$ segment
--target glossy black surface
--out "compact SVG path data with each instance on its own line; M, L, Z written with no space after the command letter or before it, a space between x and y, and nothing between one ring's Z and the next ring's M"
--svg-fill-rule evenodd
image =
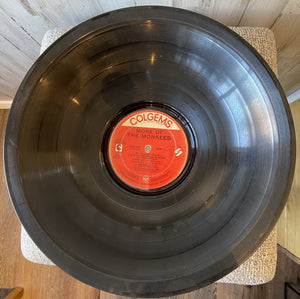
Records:
M94 18L76 27L53 44L39 59L26 76L15 98L8 122L5 143L5 164L8 187L17 212L24 226L37 245L61 268L75 277L95 287L114 293L135 296L161 296L184 292L210 283L225 275L246 259L267 236L280 214L289 190L294 169L294 134L290 111L278 81L266 64L250 46L226 27L198 14L172 8L154 7L136 7L113 12ZM127 191L113 180L106 169L101 150L104 135L111 121L127 106L141 102L154 102L172 107L188 122L195 138L195 159L188 175L180 185L168 192L152 196L144 196Z

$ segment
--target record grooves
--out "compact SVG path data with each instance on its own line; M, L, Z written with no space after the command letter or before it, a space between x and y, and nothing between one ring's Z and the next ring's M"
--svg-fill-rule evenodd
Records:
M46 50L28 72L17 92L8 118L4 148L5 173L12 202L23 226L36 244L57 266L76 278L94 287L116 294L139 297L170 296L203 287L227 274L246 260L264 240L275 224L283 208L291 186L295 163L295 139L292 118L285 96L276 77L262 58L249 44L225 26L197 13L169 7L150 7L144 6L123 9L100 15L77 26L68 32Z

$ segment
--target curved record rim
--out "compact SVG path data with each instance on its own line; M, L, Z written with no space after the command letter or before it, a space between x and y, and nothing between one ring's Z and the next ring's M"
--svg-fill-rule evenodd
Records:
M4 156L6 179L11 198L19 218L32 239L39 247L52 261L69 274L88 284L106 291L123 295L148 297L153 296L168 296L193 290L213 282L227 274L248 258L255 249L263 242L274 226L283 208L290 189L293 177L295 162L295 140L293 122L286 98L276 77L268 65L252 46L235 33L223 25L207 17L196 13L175 8L154 6L150 7L145 6L121 9L95 17L79 25L68 32L51 45L38 59L29 71L20 86L14 100L8 119L4 144ZM238 254L234 257L226 252L222 257L216 257L214 265L210 269L209 279L198 281L201 276L198 272L189 274L176 280L162 281L136 281L110 276L90 268L76 260L61 249L47 234L41 227L30 210L22 191L22 183L18 175L17 160L17 145L19 129L22 123L22 114L31 91L47 69L52 67L55 58L76 46L80 42L81 38L107 28L119 23L131 20L144 20L153 19L175 20L205 31L220 40L240 55L256 72L269 96L277 121L279 140L279 164L273 185L262 213L253 223L249 223L246 230L242 232L238 240L234 240L234 252ZM178 289L178 285L185 286ZM220 267L223 271L219 272Z

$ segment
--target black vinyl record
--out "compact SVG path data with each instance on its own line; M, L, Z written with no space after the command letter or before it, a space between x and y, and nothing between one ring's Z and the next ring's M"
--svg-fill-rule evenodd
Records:
M101 290L128 296L169 296L202 287L217 280L237 267L261 244L278 219L290 188L294 170L295 156L294 130L288 105L279 83L267 64L250 45L226 27L202 15L174 8L160 7L134 7L111 12L86 21L65 34L42 54L25 77L14 100L8 120L5 142L5 169L10 196L21 221L33 240L54 263L74 277Z

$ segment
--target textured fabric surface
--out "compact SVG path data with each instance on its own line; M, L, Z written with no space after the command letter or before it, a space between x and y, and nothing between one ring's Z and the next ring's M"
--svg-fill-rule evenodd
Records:
M254 47L265 60L269 65L275 74L278 75L277 68L277 52L275 40L273 32L270 29L258 27L229 27L234 31L246 40L250 44Z
M24 228L22 226L21 231L21 250L24 257L28 260L35 263L49 265L54 265L54 263L47 257L43 254L41 250L37 247L28 234Z
M40 50L40 54L42 54L51 44L68 31L73 27L67 27L65 28L56 28L52 30L48 30L43 37Z
M271 280L275 274L277 258L277 228L275 227L272 232L255 253L245 262L235 270L220 280L218 282L229 283L233 283L251 285L255 285L265 283ZM271 67L275 74L277 74L277 57L276 46L274 36L271 30L264 28L242 27L231 27L231 29L248 41L261 55ZM29 237L25 230L22 227L21 240L21 246L22 252L25 258L33 262L44 264L53 265L53 264L38 248ZM57 39L71 28L58 28L53 30L49 30L45 35L42 41L41 49L41 53Z
M251 285L256 285L265 283L273 279L276 271L277 255L277 226L275 226L273 230L265 241L249 259L229 274L217 282ZM275 39L272 31L266 28L254 27L232 27L230 28L242 37L257 50L269 65L275 74L277 75L277 53Z
M217 282L225 283L231 283L247 285L256 285L265 283L273 279L276 271L277 255L277 229L275 228L261 246L257 249L253 255L249 258L240 266L229 274Z

